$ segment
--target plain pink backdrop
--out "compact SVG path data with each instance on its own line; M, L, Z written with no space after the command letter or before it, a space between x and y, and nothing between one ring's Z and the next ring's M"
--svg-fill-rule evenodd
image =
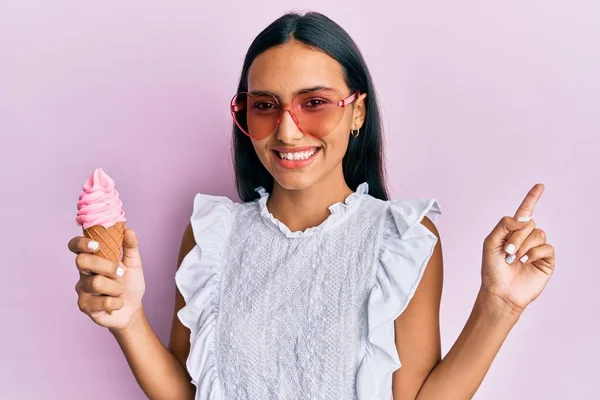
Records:
M505 343L477 395L476 399L587 399L598 396L596 367L600 354L598 238L600 72L600 7L596 1L423 1L419 2L361 1L235 1L107 2L3 0L0 5L0 203L2 271L0 306L0 399L144 399L113 337L78 311L74 287L78 276L66 241L80 232L74 221L80 187L95 167L103 167L116 181L126 208L128 222L139 234L147 279L146 308L156 333L166 344L172 318L177 250L195 192L235 196L229 144L231 125L227 105L236 88L245 51L256 34L285 11L314 9L326 13L348 30L364 53L380 96L386 134L390 186L394 197L437 197L445 211L439 225L445 257L445 278L441 320L444 353L451 347L470 312L479 284L482 240L503 215L512 215L529 188L538 181L546 184L546 190L533 216L557 250L557 271L541 297L530 306Z

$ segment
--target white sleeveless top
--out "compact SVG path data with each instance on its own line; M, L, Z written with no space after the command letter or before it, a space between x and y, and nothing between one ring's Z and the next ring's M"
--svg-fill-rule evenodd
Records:
M241 204L224 197L196 194L191 222L196 245L183 260L176 274L176 283L187 304L178 312L179 319L190 331L191 348L186 364L193 383L197 388L196 399L235 400L299 399L388 400L392 399L392 373L401 366L394 338L394 321L405 309L413 296L437 241L436 236L420 223L425 215L435 223L442 212L437 200L413 198L382 201L368 195L368 185L364 182L346 200L329 207L331 214L321 225L293 233L267 210L268 193L259 187L260 199Z

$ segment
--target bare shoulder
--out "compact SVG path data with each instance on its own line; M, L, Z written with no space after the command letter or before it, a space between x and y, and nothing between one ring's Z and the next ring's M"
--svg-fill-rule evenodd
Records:
M181 263L187 254L194 248L196 244L191 223L188 223L184 231L180 247L178 259L177 264L178 269Z
M185 305L185 300L177 288L176 289L175 307L172 321L169 348L174 353L181 363L184 367L190 350L190 332L180 321L177 314ZM191 224L190 222L184 230L181 242L177 263L177 269L180 267L182 262L185 257L194 247L196 245Z
M424 217L422 221L423 225L436 236L437 240L431 256L425 268L422 279L416 291L414 301L408 304L410 309L412 303L415 309L421 305L429 303L428 306L432 305L430 300L433 299L433 304L439 303L439 299L441 294L443 275L443 259L441 239L440 234L436 226L428 217Z
M422 224L429 230L438 238L438 243L440 240L440 235L438 230L434 223L427 217L425 217L427 216L423 217Z

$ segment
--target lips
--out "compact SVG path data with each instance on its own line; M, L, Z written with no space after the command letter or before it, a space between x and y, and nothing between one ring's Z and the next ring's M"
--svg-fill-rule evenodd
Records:
M310 164L315 158L321 148L314 146L308 146L310 147L292 148L276 148L272 150L275 158L278 164L285 168L301 168Z
M276 154L282 159L286 159L290 161L305 160L311 158L317 152L317 148L313 148L305 151L285 152L279 151L275 151Z

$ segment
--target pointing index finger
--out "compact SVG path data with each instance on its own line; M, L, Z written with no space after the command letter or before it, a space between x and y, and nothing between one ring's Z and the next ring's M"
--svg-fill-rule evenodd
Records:
M539 200L544 190L544 185L538 183L531 189L525 197L515 214L515 218L526 217L531 217L533 213L535 206Z

